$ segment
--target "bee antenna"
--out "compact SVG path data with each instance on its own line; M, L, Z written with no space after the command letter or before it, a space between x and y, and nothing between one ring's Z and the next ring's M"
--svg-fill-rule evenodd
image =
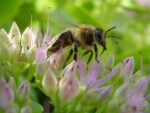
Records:
M116 28L115 26L113 27L112 27L107 30L106 30L105 34L106 34L110 31Z
M112 27L107 30L106 29L105 36L106 38L106 34L117 27L114 27L116 26Z

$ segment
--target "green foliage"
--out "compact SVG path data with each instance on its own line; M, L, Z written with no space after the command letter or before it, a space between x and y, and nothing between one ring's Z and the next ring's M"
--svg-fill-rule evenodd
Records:
M44 111L43 108L39 103L35 102L32 101L32 113L42 113Z
M0 3L0 25L2 28L2 25L8 25L8 23L10 23L17 14L19 10L21 5L22 5L22 0L6 0L8 1L4 0L1 0Z

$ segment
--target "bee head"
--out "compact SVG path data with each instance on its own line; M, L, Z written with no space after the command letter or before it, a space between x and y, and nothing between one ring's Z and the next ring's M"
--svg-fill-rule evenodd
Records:
M95 31L95 38L98 43L102 46L105 51L106 49L106 41L105 37L106 37L105 33L101 28L97 28Z
M106 47L106 36L108 32L117 27L113 27L109 29L108 29L105 33L103 29L99 28L98 27L95 31L95 37L96 41L103 47L104 50L108 49Z

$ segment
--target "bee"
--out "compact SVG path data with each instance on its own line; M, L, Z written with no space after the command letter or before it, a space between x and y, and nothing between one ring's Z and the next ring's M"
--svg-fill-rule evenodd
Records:
M101 45L103 48L103 49L101 53L102 55L105 50L106 52L107 47L106 46L106 36L108 32L115 28L114 26L106 31L105 31L101 28L97 28L93 26L87 25L82 25L78 27L69 28L65 30L59 34L52 38L47 49L48 52L56 52L62 48L64 48L68 46L73 45L72 48L71 48L67 58L66 61L68 61L72 55L73 53L74 55L74 60L77 61L78 46L79 47L80 47L85 50L85 51L82 56L86 55L86 54L90 53L87 63L88 65L91 60L93 56L93 48L94 50L95 55L95 59L98 63L99 62L97 58L98 57L98 53L97 44Z

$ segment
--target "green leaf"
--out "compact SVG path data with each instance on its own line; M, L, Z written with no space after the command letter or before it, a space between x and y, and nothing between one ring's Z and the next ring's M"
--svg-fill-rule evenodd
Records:
M0 3L0 25L5 25L8 21L9 23L11 19L12 20L15 15L17 14L22 3L22 0L2 0Z
M43 108L39 103L35 102L32 101L32 113L41 113L45 110Z

